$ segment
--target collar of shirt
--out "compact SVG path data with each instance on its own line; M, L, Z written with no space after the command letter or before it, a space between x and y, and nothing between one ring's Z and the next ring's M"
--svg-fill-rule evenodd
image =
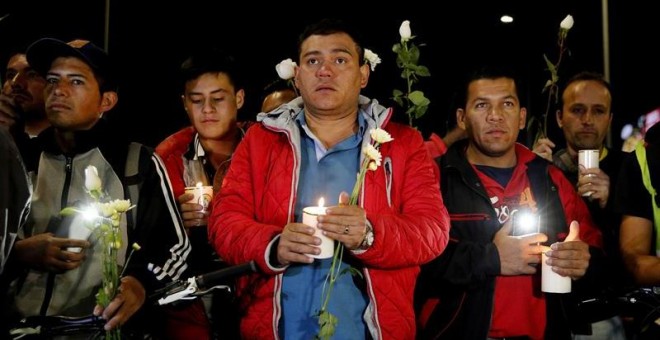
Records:
M308 127L304 113L304 109L301 109L298 113L295 118L296 121L307 136L313 140L315 145L315 151L317 162L329 151L323 144L313 133ZM358 112L358 133L348 138L359 138L364 135L366 128L366 119L365 121L363 110L359 109Z

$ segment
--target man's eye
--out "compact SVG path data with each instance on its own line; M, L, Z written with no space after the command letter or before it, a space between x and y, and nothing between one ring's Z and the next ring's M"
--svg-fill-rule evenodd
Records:
M306 62L311 65L315 65L319 63L317 59L310 59Z
M338 64L344 64L346 63L346 59L342 58L337 58L335 62Z
M58 79L59 78L53 77L47 77L46 79L47 83L52 84L53 84L57 83Z
M39 78L42 76L37 72L32 70L28 72L27 73L27 77L31 79Z
M84 81L79 79L75 79L71 81L72 84L77 85L83 85L84 83Z

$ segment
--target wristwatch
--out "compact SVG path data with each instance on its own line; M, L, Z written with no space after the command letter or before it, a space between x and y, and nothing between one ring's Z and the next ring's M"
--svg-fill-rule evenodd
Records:
M365 250L372 246L374 242L374 235L372 226L368 223L367 223L366 227L366 231L363 239L357 249L360 250Z

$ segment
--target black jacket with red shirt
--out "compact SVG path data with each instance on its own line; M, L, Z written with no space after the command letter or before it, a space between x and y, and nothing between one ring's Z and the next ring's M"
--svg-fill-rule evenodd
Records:
M492 319L496 278L500 275L500 262L498 250L493 241L495 233L502 227L488 195L478 175L465 157L466 140L452 146L444 157L435 159L440 168L443 199L451 218L450 241L446 249L439 257L422 267L415 294L415 304L418 321L418 337L422 339L484 339L488 337ZM600 232L594 227L586 207L559 169L537 156L521 145L516 145L517 165L526 167L526 171L541 219L540 231L548 236L547 245L563 240L568 235L568 226L572 220L580 221L580 238L589 244L592 257L587 274L581 279L573 282L573 291L579 291L580 283L589 280L590 273L602 256L600 246L602 242ZM570 331L578 326L570 324L570 311L574 305L572 294L546 294L546 339L570 339ZM536 276L540 278L540 268Z

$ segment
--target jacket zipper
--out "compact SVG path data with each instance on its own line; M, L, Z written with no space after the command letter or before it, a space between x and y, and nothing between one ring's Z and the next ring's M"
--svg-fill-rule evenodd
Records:
M49 272L47 278L46 290L44 295L44 299L41 306L40 311L40 316L44 316L47 315L49 305L52 299L56 273ZM72 171L72 166L73 158L71 157L65 156L65 179L61 199L61 203L60 210L67 205L69 187L71 183Z

